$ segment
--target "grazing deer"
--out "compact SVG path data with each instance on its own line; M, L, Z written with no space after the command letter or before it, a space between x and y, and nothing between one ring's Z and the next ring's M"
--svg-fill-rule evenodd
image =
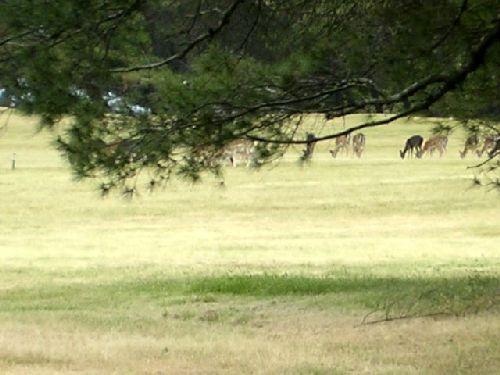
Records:
M365 141L366 137L363 133L359 133L353 136L352 149L353 147L353 153L359 158L361 157L365 147Z
M421 151L423 142L423 138L419 135L414 135L409 138L408 138L402 151L400 149L400 155L401 159L404 159L407 152L412 158L413 156L413 151L416 150L417 154Z
M431 157L436 149L438 150L441 158L446 149L448 138L443 135L434 135L429 138L424 144L423 148L419 151L418 151L416 157L421 158L428 151Z
M223 153L223 158L230 161L233 167L236 167L239 161L242 161L246 163L247 167L250 166L251 162L255 157L255 142L247 139L238 139L228 143L224 148Z
M489 158L491 159L499 155L500 155L500 136L496 136L494 139L494 144L492 148L488 154Z
M476 150L479 145L479 141L477 135L473 134L468 137L465 142L463 151L459 151L460 156L462 159L466 157L467 153L470 151ZM478 151L477 150L478 156L480 156Z
M128 160L129 164L133 162L137 155L137 148L139 141L135 139L123 139L125 140L114 141L110 143L107 143L101 140L95 141L94 145L104 157L113 157L116 161L121 160Z
M206 167L213 167L217 165L222 157L223 151L214 151L213 147L204 146L200 146L195 149L192 156L195 161L201 164Z
M338 153L338 152L342 150L346 153L350 152L349 151L350 138L350 134L345 134L347 135L342 135L336 138L336 145L335 149L329 151L334 159L336 157Z
M496 141L494 136L489 136L485 138L482 149L481 150L477 150L476 153L478 157L482 157L483 153L491 149L495 146Z
M200 147L194 151L194 158L203 165L209 167L215 167L226 161L230 163L234 167L236 167L240 161L245 161L248 167L255 156L255 146L254 142L246 139L236 139L219 148L218 148L213 145L205 145Z

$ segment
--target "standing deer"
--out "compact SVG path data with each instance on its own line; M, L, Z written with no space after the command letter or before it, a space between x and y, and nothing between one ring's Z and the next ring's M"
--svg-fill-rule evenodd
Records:
M347 135L342 135L336 138L336 145L335 149L329 151L334 159L336 157L338 153L338 152L342 150L346 153L350 152L349 151L350 138L350 134L345 134Z
M315 135L312 133L307 133L307 142L306 147L303 151L303 155L300 158L301 161L306 162L311 160L314 150L316 144L315 139Z
M483 153L491 149L495 146L496 141L494 136L489 136L485 138L482 149L481 150L477 150L476 153L478 157L482 157Z
M418 151L416 157L421 158L427 151L432 157L434 150L438 150L441 158L446 149L448 138L443 135L434 135L429 138L424 144L423 148L419 151Z
M479 145L479 141L477 135L473 134L468 137L465 142L463 151L459 151L460 156L463 160L466 156L469 151L473 152L472 151L477 149ZM480 156L479 151L475 151L479 154L477 155Z
M408 138L402 151L400 149L400 155L401 159L404 159L407 152L412 158L413 156L413 151L416 150L417 154L421 151L423 142L423 138L419 135L414 135L409 138Z
M365 142L366 138L364 134L363 133L359 133L353 136L352 149L353 147L353 153L359 158L361 157L365 147Z
M248 167L255 156L255 147L254 142L247 139L237 139L229 142L221 148L218 148L213 145L203 145L194 151L194 158L203 165L209 167L213 167L221 164L228 161L234 167L236 167L240 161L246 162Z
M223 158L230 161L233 167L236 167L239 161L245 162L248 167L252 161L255 156L255 144L253 141L246 139L238 139L229 143L224 147L223 154Z

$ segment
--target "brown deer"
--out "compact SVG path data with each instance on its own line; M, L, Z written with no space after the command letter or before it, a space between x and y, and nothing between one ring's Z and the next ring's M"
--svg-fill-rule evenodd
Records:
M365 147L365 143L366 139L365 135L363 133L359 133L353 136L352 149L353 147L353 153L359 158L361 157Z
M236 139L219 148L213 145L204 145L197 148L194 152L194 157L197 161L205 166L214 167L219 165L225 162L229 162L233 167L237 166L239 162L244 161L249 166L251 162L255 157L255 146L254 142L247 139Z
M421 151L423 142L423 138L419 135L414 135L409 138L408 138L406 142L403 150L400 150L400 155L401 159L404 159L407 152L412 158L414 149L417 153L417 154Z
M483 154L494 147L496 143L495 137L493 136L489 136L484 139L484 141L483 146L481 150L476 150L476 153L478 157L482 157Z
M214 167L219 164L219 162L223 155L223 151L214 149L216 147L205 145L200 145L193 150L191 157L197 162L201 164L206 167Z
M468 137L465 142L463 151L459 151L460 156L462 159L465 158L468 152L471 151L471 152L477 149L479 145L479 141L477 135L473 134ZM479 152L478 155L479 157Z
M434 135L429 138L424 144L423 148L415 155L419 158L422 158L425 153L429 152L430 156L432 156L435 150L439 150L440 158L446 150L448 139L445 135Z
M112 158L117 162L126 160L130 163L134 162L135 157L136 159L139 144L139 140L135 139L125 139L111 142L107 143L99 139L94 142L94 146L98 151L99 157Z
M224 148L223 153L223 158L230 161L233 167L237 166L238 162L245 162L248 168L255 157L255 142L247 139L238 139L228 143Z
M496 136L494 139L494 144L489 153L488 152L488 157L491 159L495 157L500 155L500 136Z
M335 149L329 151L334 159L335 158L340 150L344 151L347 154L349 152L350 138L350 134L345 134L347 135L342 135L336 138L336 145Z

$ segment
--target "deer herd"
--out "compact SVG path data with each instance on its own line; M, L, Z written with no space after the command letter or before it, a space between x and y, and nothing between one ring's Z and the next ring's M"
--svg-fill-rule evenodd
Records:
M475 151L478 157L482 157L484 153L488 152L488 157L493 157L500 149L500 136L489 136L484 139L482 148L480 144L478 137L475 135L471 135L466 139L463 151L460 151L460 157L464 159L468 152L472 152Z
M400 153L400 157L404 159L407 153L409 157L413 157L414 150L416 158L422 158L426 152L431 156L433 155L434 151L438 151L440 158L446 152L448 137L444 135L434 135L430 137L424 142L422 137L419 135L415 135L407 139L404 148ZM500 136L488 136L483 139L482 147L480 147L481 143L477 135L471 135L465 140L464 149L463 151L459 151L459 154L462 159L466 157L467 153L475 151L478 157L482 157L486 152L490 158L497 154L500 150Z
M221 149L209 149L203 146L194 154L198 160L206 165L216 165L222 161L235 167L243 162L248 168L257 158L256 142L246 139L238 139L230 142ZM406 140L403 149L399 151L401 159L416 157L420 159L427 153L431 158L436 150L441 158L447 149L448 137L444 135L434 135L425 140L421 135L413 135ZM487 136L481 142L477 135L471 135L465 141L463 150L458 152L461 158L465 158L469 152L481 157L485 154L491 158L500 154L500 136ZM346 156L351 155L361 158L365 149L366 137L362 132L353 135L351 140L351 134L339 135L335 140L335 147L329 150L332 157L336 159L339 154ZM132 152L137 143L131 140L126 140L107 144L102 141L102 149L105 154L113 154L120 151L127 151ZM314 135L309 133L307 147L304 151L304 160L312 158L315 144Z
M448 136L438 134L430 136L426 141L421 135L413 135L406 140L403 150L399 151L401 159L416 157L420 159L427 155L431 158L436 151L441 158L447 151ZM248 167L256 155L255 142L247 140L235 140L227 145L220 153L220 159L226 160L234 167L241 163L245 163ZM365 149L366 137L363 133L356 133L351 138L351 134L341 135L335 139L335 147L329 150L330 155L334 158L341 154L345 156L351 155L361 158ZM475 153L479 158L486 153L490 158L500 152L500 136L486 136L481 143L477 135L473 135L466 138L463 151L459 151L460 158L465 158L468 153ZM307 144L308 148L303 152L311 157L314 149L315 141L311 141Z
M447 151L448 137L445 135L438 134L429 137L426 141L421 135L414 135L407 139L402 150L400 150L400 156L402 160L406 157L412 158L415 157L420 159L426 154L432 157L434 152L438 152L440 158ZM500 152L500 136L489 136L485 137L482 143L482 147L477 135L472 135L466 139L463 151L459 151L460 158L465 158L468 152L475 152L478 157L482 157L486 152L490 158ZM328 150L334 159L341 151L348 156L350 148L350 134L342 135L336 138L335 148ZM352 138L352 153L359 158L362 156L365 146L366 138L363 133L357 133Z
M439 157L442 157L446 151L446 147L448 144L448 136L438 134L430 137L424 143L423 138L419 135L414 135L407 139L403 150L398 152L402 159L404 159L407 152L409 157L413 157L413 152L415 149L415 156L420 159L427 152L431 157L435 150L439 152ZM464 149L458 153L462 159L466 157L468 152L472 152L475 151L477 156L480 157L486 152L490 158L496 155L500 150L500 136L488 136L483 139L482 147L477 135L471 135L465 140Z

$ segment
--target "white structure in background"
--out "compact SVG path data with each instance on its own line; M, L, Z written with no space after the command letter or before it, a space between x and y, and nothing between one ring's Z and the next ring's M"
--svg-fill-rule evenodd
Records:
M139 116L148 114L151 112L150 109L136 104L130 104L126 102L123 98L110 91L105 94L103 98L106 102L108 107L115 113L124 113L129 114L135 116Z

